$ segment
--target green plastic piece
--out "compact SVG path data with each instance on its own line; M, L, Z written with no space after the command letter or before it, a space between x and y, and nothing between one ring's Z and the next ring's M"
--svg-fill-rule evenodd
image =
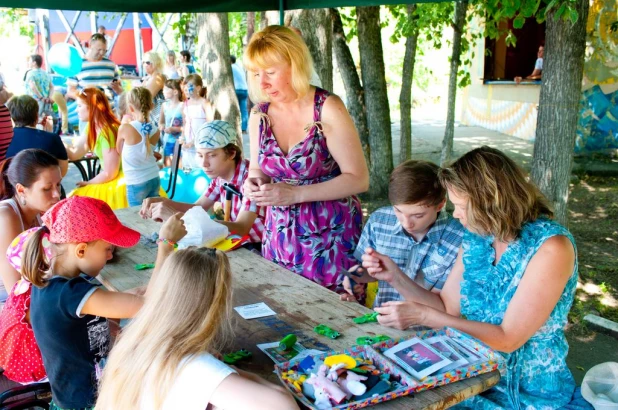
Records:
M340 333L332 329L325 325L321 324L314 328L314 331L318 334L328 337L332 339L335 339L341 335Z
M223 362L227 364L235 364L239 361L250 358L252 357L252 353L244 349L239 350L239 351L226 354L223 357Z
M378 312L372 312L359 317L353 319L353 321L357 324L362 324L376 322L378 321L377 318L379 314Z
M357 338L356 341L357 345L372 345L391 339L389 336L383 335L377 335L375 336L365 336Z
M279 345L279 349L285 351L289 350L296 344L297 340L297 339L296 335L292 334L288 334L280 341Z
M135 270L140 270L151 269L155 267L155 264L153 263L145 263L143 264L136 264L135 266Z

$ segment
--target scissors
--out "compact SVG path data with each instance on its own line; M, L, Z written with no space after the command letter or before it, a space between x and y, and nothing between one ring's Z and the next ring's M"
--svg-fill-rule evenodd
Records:
M339 273L349 278L351 287L354 288L354 287L357 283L354 278L359 278L363 276L366 272L365 268L359 265L355 265L355 266L351 268L353 270L351 271L345 269L341 269Z

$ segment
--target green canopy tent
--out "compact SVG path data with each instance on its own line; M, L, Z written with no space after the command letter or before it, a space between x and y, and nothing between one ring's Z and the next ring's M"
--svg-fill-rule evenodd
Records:
M72 0L0 0L0 7L18 8L71 10L92 11L127 12L236 12L278 10L308 9L355 6L374 6L388 4L403 4L425 2L432 1L398 0L250 0L206 0L202 1L188 0L92 0L83 3Z

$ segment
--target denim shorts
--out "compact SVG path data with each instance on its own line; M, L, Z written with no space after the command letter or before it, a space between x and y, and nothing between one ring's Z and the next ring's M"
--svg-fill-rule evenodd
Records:
M127 199L129 206L134 206L141 205L144 199L152 197L159 197L160 182L160 178L158 176L154 178L141 184L133 185L127 185Z
M173 139L169 139L165 144L164 147L164 156L168 157L173 155L174 150L176 142L177 141Z

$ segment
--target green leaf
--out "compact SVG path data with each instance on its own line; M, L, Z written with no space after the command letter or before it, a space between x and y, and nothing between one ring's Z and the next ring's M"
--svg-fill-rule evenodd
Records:
M566 11L566 7L567 7L566 3L562 3L560 7L558 9L555 15L556 20L557 19L561 18L565 11Z
M579 17L577 10L570 8L568 11L567 17L571 22L572 24L576 24L577 21Z
M520 13L513 21L513 27L516 29L520 29L524 26L525 20L525 19Z

